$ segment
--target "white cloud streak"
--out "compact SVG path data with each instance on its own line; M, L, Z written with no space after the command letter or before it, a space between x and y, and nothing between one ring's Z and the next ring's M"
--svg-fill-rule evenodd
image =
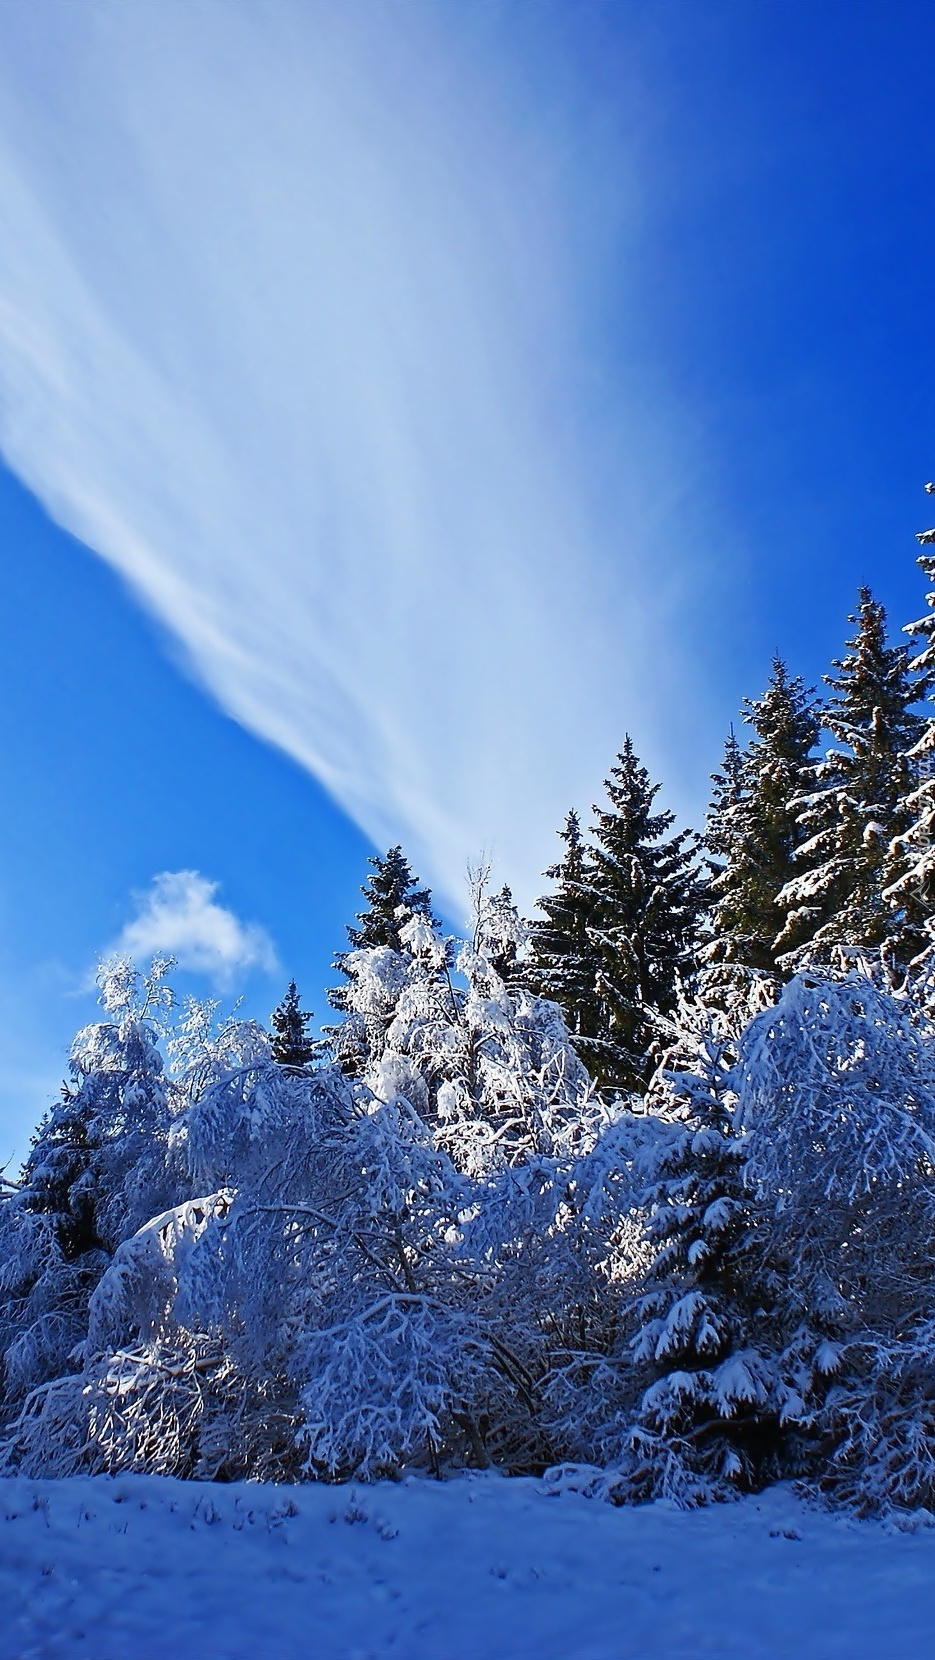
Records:
M172 955L181 969L208 975L221 989L229 989L237 978L255 967L271 973L278 967L275 949L265 930L257 924L242 922L233 912L216 902L219 885L193 870L157 874L149 890L137 896L138 914L128 923L111 949L113 954L127 955L142 963L156 955Z
M589 801L627 726L645 737L654 641L664 625L664 588L638 534L615 525L613 557L595 539L566 431L573 277L547 157L509 127L498 95L446 41L444 7L322 4L306 0L169 0L123 7L101 0L0 7L0 445L9 462L61 523L111 563L182 643L192 668L232 716L309 768L379 845L403 839L418 868L447 895L460 894L465 861L485 848L525 898L533 895L567 805Z

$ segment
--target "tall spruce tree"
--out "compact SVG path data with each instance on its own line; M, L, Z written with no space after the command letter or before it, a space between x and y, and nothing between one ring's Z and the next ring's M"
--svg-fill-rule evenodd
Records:
M628 736L606 783L607 806L594 806L593 842L588 853L588 891L593 908L588 924L597 1008L590 1031L578 1034L574 1042L600 1089L623 1092L643 1088L652 1069L651 1049L657 1015L670 1013L676 1005L680 980L694 965L699 920L706 906L706 887L697 864L698 840L690 830L670 835L675 816L669 811L651 811L659 786L651 784Z
M302 1011L296 983L292 980L283 999L271 1015L273 1034L270 1048L273 1059L283 1067L304 1068L316 1059L323 1045L309 1036L308 1028L313 1016L311 1011Z
M712 938L704 942L702 956L710 961L733 960L735 953L735 935L743 936L738 924L736 899L733 893L734 874L744 854L744 820L743 809L747 792L744 767L744 753L731 724L725 744L721 771L711 774L712 790L706 821L704 840L712 899L711 923Z
M848 619L856 627L847 654L833 665L838 673L824 678L834 694L822 711L822 721L840 745L805 770L803 789L793 802L806 838L796 851L797 872L778 895L786 920L776 944L782 963L792 967L806 958L825 958L836 945L874 946L901 936L902 924L885 892L890 882L890 844L909 828L910 815L906 805L915 778L909 755L921 735L923 720L913 709L927 687L912 669L908 647L886 645L886 611L865 586L859 590L857 611Z
M578 815L570 810L559 834L565 848L562 858L543 873L555 884L553 891L537 900L537 908L543 915L530 924L530 958L524 970L525 983L538 995L553 1001L561 1007L572 1038L596 1038L600 1028L601 1005L596 986L598 966L590 930L595 908L591 866Z
M804 770L817 739L819 726L816 704L800 677L790 676L784 661L776 656L765 692L759 699L744 699L742 715L755 734L744 751L731 731L721 774L716 774L706 836L711 863L714 904L710 940L705 953L709 961L771 972L776 967L776 939L786 920L777 896L796 875L795 853L807 837L791 804L802 788Z
M931 932L927 925L935 915L935 717L931 714L923 722L920 733L905 758L912 774L912 787L903 804L909 824L890 844L886 897L894 907L901 932L903 955L911 956L931 942ZM919 686L931 700L935 677L935 550L935 528L918 533L917 540L926 550L916 560L929 583L926 615L907 625L904 631L919 640L919 647L908 665L925 682ZM935 485L927 484L926 491L935 494Z

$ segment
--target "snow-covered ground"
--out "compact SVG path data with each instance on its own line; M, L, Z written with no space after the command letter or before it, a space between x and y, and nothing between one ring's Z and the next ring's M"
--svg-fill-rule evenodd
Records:
M549 1498L534 1481L481 1476L440 1483L425 1480L352 1488L195 1485L153 1476L0 1482L0 1655L18 1660L86 1655L96 1660L156 1660L193 1653L201 1660L390 1660L623 1660L638 1656L874 1660L935 1655L935 1528L908 1533L810 1510L783 1487L740 1503L684 1514L663 1504L621 1510L571 1494Z

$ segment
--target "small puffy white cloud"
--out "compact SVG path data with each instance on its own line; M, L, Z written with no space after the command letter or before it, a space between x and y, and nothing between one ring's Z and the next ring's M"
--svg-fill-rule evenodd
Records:
M218 986L229 986L236 976L254 968L272 972L277 966L276 951L266 931L256 923L244 923L231 911L217 902L219 884L192 870L158 873L149 890L138 896L138 914L125 928L112 949L142 962L155 954L173 955L182 969L207 974Z

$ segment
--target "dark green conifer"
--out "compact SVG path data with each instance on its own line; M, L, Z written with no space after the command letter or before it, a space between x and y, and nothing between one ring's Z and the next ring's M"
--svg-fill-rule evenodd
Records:
M95 1166L102 1142L96 1101L88 1093L63 1083L60 1101L47 1113L32 1140L31 1150L22 1169L27 1208L48 1217L63 1257L69 1262L106 1249L98 1230L98 1186Z
M711 774L712 790L704 839L713 892L723 889L725 876L736 863L742 840L742 833L740 812L745 798L744 753L731 724L725 745L721 771Z
M292 980L282 1001L272 1013L271 1020L274 1035L271 1044L271 1052L274 1060L284 1067L305 1068L315 1059L322 1045L308 1035L308 1028L313 1016L311 1011L302 1011L296 983Z
M932 689L935 684L935 553L926 550L917 561L929 583L926 615L906 626L905 631L918 640L918 647L908 666L921 677L918 690L929 698L929 714L905 759L911 775L911 787L902 805L909 821L904 831L892 840L889 852L885 895L894 910L899 935L900 955L906 961L931 942L930 924L935 915L935 719L931 712ZM935 542L935 528L919 533L917 539L928 550ZM932 484L925 486L930 495L935 492Z
M699 920L706 905L706 889L697 864L698 839L689 830L670 835L675 816L669 811L652 812L658 785L651 785L628 736L605 785L609 805L594 808L593 843L588 852L589 875L588 890L594 905L588 925L599 1010L593 1033L578 1035L575 1045L599 1086L606 1091L627 1091L642 1088L652 1069L651 1051L657 1014L670 1013L676 1006L680 979L689 974L694 963Z
M822 711L823 722L840 745L805 770L802 789L792 804L806 837L796 852L797 872L778 897L787 917L776 947L780 958L789 967L807 958L826 958L836 945L873 946L898 937L903 926L884 890L890 885L890 844L908 829L911 816L906 804L916 779L908 754L921 736L923 721L913 709L927 687L912 670L907 647L886 645L886 611L864 586L852 621L856 630L844 659L834 661L836 675L824 677L834 694Z
M571 810L559 835L566 847L562 858L544 873L555 885L550 893L538 899L535 906L543 914L530 925L530 959L524 970L525 982L535 993L560 1005L572 1037L591 1038L598 1036L601 1008L596 988L598 964L589 929L595 906L588 855L577 814Z
M383 856L374 856L368 860L373 869L361 891L367 907L356 917L359 927L347 926L348 939L352 949L388 946L397 951L401 949L400 929L406 919L399 914L402 907L408 915L432 916L430 891L419 887L401 847L397 844Z
M722 773L716 775L705 841L711 856L713 907L710 939L704 952L708 961L770 972L775 968L775 941L786 920L777 897L798 872L794 857L807 836L791 803L801 790L804 770L817 738L819 726L815 702L800 677L789 675L785 663L776 656L766 690L759 699L745 699L741 713L754 734L744 751L732 731L727 743Z

